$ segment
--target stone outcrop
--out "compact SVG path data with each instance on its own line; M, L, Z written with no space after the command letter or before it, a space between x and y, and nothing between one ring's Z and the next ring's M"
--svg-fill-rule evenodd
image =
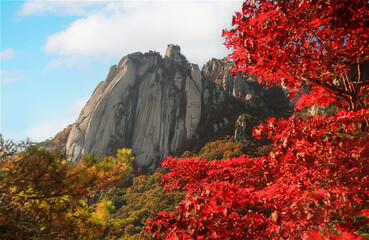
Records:
M236 124L234 138L237 141L247 139L247 128L249 124L248 123L247 119L244 115L240 115L236 122Z
M215 125L218 130L231 122L225 113L232 115L245 112L249 109L254 108L266 113L272 113L276 110L267 104L273 100L264 100L270 95L266 89L256 82L255 77L231 76L228 72L232 65L224 60L214 59L207 63L201 72L197 65L189 63L180 51L180 47L176 45L169 45L164 57L157 52L142 53L138 52L123 57L118 64L111 67L105 80L98 85L73 126L66 145L67 153L73 161L77 161L82 154L93 153L101 157L105 155L114 155L118 149L124 147L131 148L135 158L135 165L142 168L155 169L161 160L171 153L175 152L180 145L187 141L200 137L201 129L213 129Z
M233 96L243 102L245 109L257 109L257 111L263 111L266 113L271 115L285 110L290 108L286 93L280 88L276 87L268 88L258 83L258 76L246 76L239 74L233 76L230 72L233 67L233 63L229 62L225 59L213 59L204 65L202 70L203 74L207 77L207 79L214 82L223 89L224 89L225 93Z
M252 139L252 131L254 127L260 123L256 118L248 114L243 114L239 116L236 122L235 127L234 140L239 141L243 141Z

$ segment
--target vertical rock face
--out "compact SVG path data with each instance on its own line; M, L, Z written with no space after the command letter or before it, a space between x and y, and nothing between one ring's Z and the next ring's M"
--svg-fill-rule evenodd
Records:
M225 93L233 96L244 103L245 109L256 109L259 111L263 111L268 114L273 114L288 109L290 106L286 95L281 88L276 87L268 88L258 83L258 76L246 76L239 74L232 76L230 71L233 67L233 63L229 62L225 59L220 60L214 58L205 65L202 70L207 79L214 82L223 89Z
M197 65L189 64L180 53L179 46L170 45L164 59L156 52L144 53L133 53L123 58L117 66L112 66L105 81L100 83L85 106L73 127L67 142L67 153L74 162L83 154L93 153L99 156L115 154L118 148L125 147L132 148L137 167L144 167L155 168L160 160L164 159L169 153L174 151L178 146L195 134L201 115L201 73Z
M228 119L223 116L219 118L221 122L214 122L216 113L222 113L227 109L242 108L238 111L244 112L251 107L260 108L259 111L273 112L264 99L268 94L266 90L256 82L254 77L231 76L228 72L231 68L231 64L223 60L213 59L205 65L201 73L197 65L189 63L180 51L180 47L176 45L169 45L164 57L156 52L130 54L122 58L117 65L111 67L105 80L99 84L73 126L66 145L67 153L73 161L77 161L82 154L93 153L99 156L112 155L116 154L117 149L124 147L131 148L135 157L136 166L152 170L156 168L161 160L171 153L175 152L180 145L187 141L198 137L199 131L199 126L204 125L220 128L229 123ZM252 98L258 94L259 98Z

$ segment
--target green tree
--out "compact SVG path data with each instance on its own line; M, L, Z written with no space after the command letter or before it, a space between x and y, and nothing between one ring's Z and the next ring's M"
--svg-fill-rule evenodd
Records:
M1 136L0 161L0 239L90 239L97 236L102 230L102 226L91 217L93 211L91 198L95 192L109 185L118 183L124 180L132 169L130 165L133 159L129 150L120 150L117 158L109 157L99 160L91 155L83 158L77 165L68 161L65 155L57 151L47 151L43 147L32 145L18 151L19 145L3 140Z

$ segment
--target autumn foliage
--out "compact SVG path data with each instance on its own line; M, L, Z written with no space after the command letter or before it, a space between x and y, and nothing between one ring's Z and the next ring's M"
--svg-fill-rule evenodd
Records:
M106 226L100 239L108 240L123 239L148 239L142 237L140 233L145 225L144 224L149 218L153 218L161 211L173 211L178 204L183 198L185 192L172 191L163 193L163 187L160 186L161 178L163 169L159 169L153 174L142 174L133 177L122 185L109 188L105 193L100 195L99 200L96 205L97 207L93 217Z
M74 164L68 161L65 155L57 151L48 151L39 146L28 146L24 149L17 149L16 144L4 141L0 135L1 148L0 155L0 239L90 239L100 233L104 226L95 221L92 214L94 209L90 201L96 191L124 180L132 170L131 163L133 159L129 150L125 149L118 150L117 158L109 157L99 160L91 155L87 156L78 164Z
M332 102L341 107L351 110L357 110L367 106L369 81L363 77L363 63L368 60L369 52L369 13L368 0L312 0L272 1L267 0L257 1L249 0L244 2L241 13L237 13L233 20L234 29L222 32L228 48L233 48L233 52L230 56L236 66L234 70L249 74L254 74L262 77L261 81L269 85L281 85L289 89L291 98L306 88L310 89L309 94L300 99L299 106L308 106L314 104L327 105Z
M268 156L252 158L245 155L220 161L205 161L198 158L181 159L167 158L162 165L172 170L163 176L163 182L168 190L175 188L186 190L186 196L173 213L162 212L149 222L145 230L162 239L360 239L369 237L369 144L368 121L369 117L368 98L369 79L367 70L363 68L369 59L369 3L365 0L303 0L278 1L266 0L254 1L248 0L243 3L242 12L235 15L233 21L234 28L223 32L228 47L234 49L230 57L235 64L234 72L260 75L260 81L270 86L279 85L289 88L291 100L297 93L300 97L296 110L315 105L335 106L336 111L329 115L301 117L297 114L287 119L268 119L266 123L254 128L254 135L258 138L266 136L274 140L274 149Z

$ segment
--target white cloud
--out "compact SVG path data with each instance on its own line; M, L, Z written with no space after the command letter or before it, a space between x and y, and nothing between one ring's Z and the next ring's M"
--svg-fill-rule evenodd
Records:
M64 115L62 117L68 124L72 123L77 120L78 117L81 111L86 104L88 100L89 99L83 98L75 101L74 103L70 108L68 112Z
M92 59L93 58L86 56L82 56L72 55L70 56L60 56L57 58L49 61L45 67L44 69L44 73L48 71L50 69L54 69L64 66L68 68L77 67L80 69L86 69L89 67L89 63Z
M79 16L87 14L93 7L103 4L106 1L98 0L99 1L93 0L91 1L87 0L80 1L70 0L64 0L60 1L56 0L31 0L33 1L28 1L22 4L20 8L17 13L19 16L42 15L48 13L59 15L75 15Z
M22 79L23 77L23 72L20 70L15 70L11 71L5 70L1 70L1 84L5 84L17 81Z
M1 74L1 84L4 84L14 82L19 80L23 78L23 72L20 70L13 70L11 71L2 69L0 70ZM7 48L0 53L0 58L1 60L5 60L12 59L14 56L14 52L12 48Z
M49 36L43 48L46 53L62 56L96 56L103 55L113 57L121 57L132 52L141 51L156 50L164 54L167 44L172 43L181 45L183 55L191 62L202 64L214 57L225 57L228 52L223 44L224 40L221 36L222 29L231 27L231 21L233 13L241 9L242 1L178 1L172 2L166 1L136 2L130 1L128 2L109 2L102 9L92 11L88 14L75 21L64 30ZM60 66L55 63L48 63L54 66Z
M37 142L46 140L56 135L57 132L60 131L60 127L54 124L44 123L44 124L37 126L31 128L26 131L26 135L28 139L29 138L33 141L37 141Z
M68 125L76 121L81 111L85 105L88 99L79 99L69 108L68 112L56 118L37 126L32 127L25 132L26 137L27 137L34 141L42 141L50 138L54 136Z
M1 60L5 60L12 59L14 56L14 52L12 48L8 48L4 50L0 53L0 58Z
M64 60L62 59L64 58L60 57L56 59L54 59L48 62L44 70L45 72L49 69L58 68L63 65Z

